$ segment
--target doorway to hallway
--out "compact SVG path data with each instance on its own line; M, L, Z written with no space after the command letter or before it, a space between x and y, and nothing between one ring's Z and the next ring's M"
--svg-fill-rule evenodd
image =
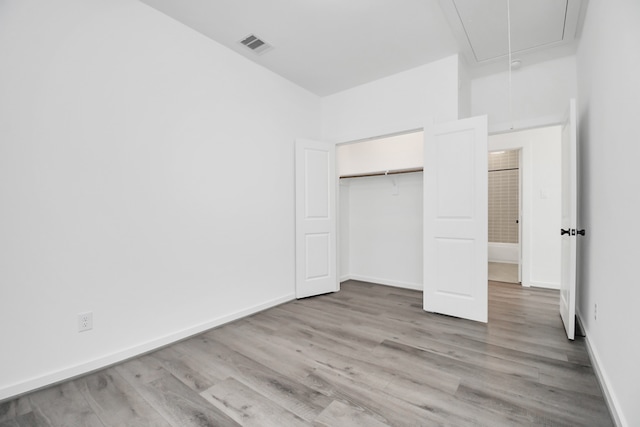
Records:
M488 258L489 262L488 271L488 280L510 283L520 283L520 229L521 207L520 150L515 149L488 152Z

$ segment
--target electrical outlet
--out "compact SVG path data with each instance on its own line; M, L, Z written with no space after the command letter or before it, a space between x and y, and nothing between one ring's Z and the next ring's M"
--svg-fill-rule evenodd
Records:
M91 330L93 327L93 321L92 312L86 312L82 313L78 313L78 332L82 332L84 331Z
M594 320L597 320L597 312L598 308L597 304L594 304Z

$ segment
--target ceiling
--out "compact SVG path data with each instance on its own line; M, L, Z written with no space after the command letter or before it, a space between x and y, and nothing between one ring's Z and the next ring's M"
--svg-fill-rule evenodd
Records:
M455 54L460 53L475 76L508 68L508 1L511 20L511 42L513 58L521 59L523 66L574 53L576 34L587 0L282 0L140 0L145 3L310 91L322 96L331 94ZM253 34L272 47L257 53L244 46L240 41Z

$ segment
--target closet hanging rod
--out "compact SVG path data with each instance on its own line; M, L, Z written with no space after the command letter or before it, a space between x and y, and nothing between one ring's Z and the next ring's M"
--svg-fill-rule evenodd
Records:
M391 170L358 174L341 175L339 179L346 178L354 178L365 177L380 176L400 174L409 173L420 172L424 171L422 167L415 168L411 168Z

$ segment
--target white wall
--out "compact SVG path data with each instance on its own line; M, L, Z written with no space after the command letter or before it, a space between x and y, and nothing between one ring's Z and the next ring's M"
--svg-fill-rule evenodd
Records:
M423 131L410 133L349 144L338 145L336 156L339 176L417 168L422 168L424 163L423 155L424 139Z
M340 239L341 281L352 279L422 290L422 173L411 173L386 176L340 179ZM336 158L340 176L422 167L424 139L423 131L348 144L338 144Z
M340 180L339 191L338 221L339 229L338 243L339 247L339 280L342 282L349 279L350 263L350 207L350 189L348 180Z
M397 174L392 177L383 176L341 179L342 185L348 185L349 197L348 213L341 209L341 218L348 215L349 227L349 263L348 278L414 289L422 289L423 276L422 267L423 240L422 225L423 178L422 173ZM394 195L393 182L397 185L397 194Z
M489 150L521 149L522 187L522 282L523 286L533 286L559 289L560 282L560 250L561 180L561 126L548 127L489 136L488 142Z
M472 81L468 66L463 56L459 56L458 71L458 118L460 119L472 117L472 107L471 103L472 91L471 85Z
M508 75L507 71L473 79L471 92L472 116L487 114L489 118L489 133L503 132L511 129L511 125L517 130L560 123L563 118L568 107L568 100L576 97L576 64L575 57L571 56L530 65L524 64L522 69L512 71L512 100L513 122L509 113L508 82Z
M322 98L322 131L324 139L336 142L346 142L387 135L414 129L423 128L427 120L432 119L437 122L456 120L458 113L458 55L450 57L326 97Z
M640 347L636 327L640 322L640 289L636 267L639 255L635 227L640 211L640 169L637 164L640 157L638 122L640 115L640 51L637 46L640 35L640 3L636 0L620 0L616 1L590 0L577 56L579 116L580 197L579 226L586 229L586 237L579 239L578 312L586 331L588 340L620 424L626 426L640 426L640 370L638 366ZM596 320L594 305L598 306Z
M53 2L30 0L6 0L0 3L0 156L0 337L0 399L111 363L245 314L294 297L294 245L293 142L296 137L320 137L320 99L135 0L64 0ZM94 312L94 330L78 334L76 316L80 311Z

